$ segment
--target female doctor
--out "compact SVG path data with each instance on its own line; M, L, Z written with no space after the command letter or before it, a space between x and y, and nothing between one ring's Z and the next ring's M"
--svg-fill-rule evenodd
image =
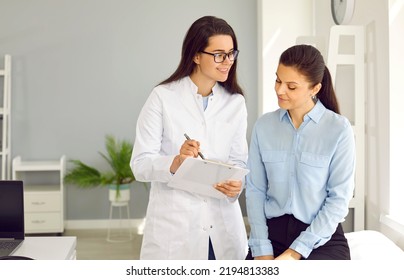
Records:
M183 41L181 60L177 69L171 76L153 89L140 114L137 122L135 142L131 162L131 168L137 180L151 182L151 187L140 259L244 259L248 249L246 233L238 200L238 196L242 190L242 181L232 181L218 182L214 187L226 195L222 200L168 187L167 183L187 157L198 157L199 151L207 158L211 158L245 168L248 152L248 147L246 139L247 115L243 92L237 82L236 73L238 50L236 37L232 28L222 19L206 15L192 24ZM186 140L183 133L188 134L192 139Z

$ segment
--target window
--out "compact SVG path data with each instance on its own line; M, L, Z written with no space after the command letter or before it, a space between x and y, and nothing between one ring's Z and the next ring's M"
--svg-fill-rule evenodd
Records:
M402 52L404 46L404 42L401 37L402 31L402 26L404 26L404 1L396 0L390 0L389 14L390 34L389 34L390 76L390 187L390 208L389 219L391 218L393 222L398 222L394 227L400 231L404 231L404 205L403 201L404 195L403 164L401 163L404 159L404 138L402 130L404 119L403 111L404 101L404 89L402 83L402 67L404 64L404 59Z

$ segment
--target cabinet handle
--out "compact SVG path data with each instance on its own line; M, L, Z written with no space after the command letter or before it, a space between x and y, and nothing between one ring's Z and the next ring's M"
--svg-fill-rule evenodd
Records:
M32 202L32 205L43 205L47 203L44 202Z
M45 223L45 220L33 220L32 223L35 224L41 224Z

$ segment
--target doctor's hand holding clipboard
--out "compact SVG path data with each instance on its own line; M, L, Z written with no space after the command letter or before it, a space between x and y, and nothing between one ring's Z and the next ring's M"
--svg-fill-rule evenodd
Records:
M193 162L193 168L198 168L198 170L193 170L188 168L185 172L189 174L181 174L181 179L176 179L181 181L171 182L168 184L172 186L184 186L185 182L188 183L186 185L194 187L193 189L189 189L189 191L201 191L201 194L205 194L205 192L203 184L212 184L214 188L225 196L231 198L237 197L242 192L242 180L238 178L232 178L222 177L227 175L231 177L235 175L232 174L238 174L237 177L243 177L245 176L244 172L245 170L230 166L224 168L218 164L208 161L198 165L199 162ZM199 155L203 160L207 160L199 150L200 144L198 141L192 139L186 134L183 135L187 138L180 149L180 154L175 157L170 169L173 174L176 173L179 168L186 159L190 157L196 159ZM211 194L219 198L221 197L216 194L212 193L208 190L205 190L207 195ZM193 184L193 181L183 181L187 179L191 180L191 179L195 178L196 184ZM224 173L220 171L219 167L225 170L229 170ZM197 172L201 172L203 174L198 174ZM195 177L200 177L199 180ZM219 173L214 174L215 172ZM215 181L220 180L222 181Z

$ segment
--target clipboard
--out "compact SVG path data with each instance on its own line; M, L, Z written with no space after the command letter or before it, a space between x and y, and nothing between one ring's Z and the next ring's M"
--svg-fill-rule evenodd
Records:
M242 180L249 172L250 170L230 165L208 160L204 160L197 158L192 158L190 157L185 160L177 171L172 177L168 183L169 187L186 191L202 195L221 199L227 196L214 188L213 185L220 182L231 179L236 180Z

